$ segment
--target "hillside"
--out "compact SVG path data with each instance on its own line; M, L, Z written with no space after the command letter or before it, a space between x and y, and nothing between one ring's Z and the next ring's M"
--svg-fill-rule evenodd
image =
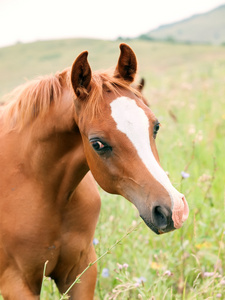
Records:
M84 50L88 50L89 54L88 59L93 70L108 68L115 66L119 53L119 44L124 41L108 41L88 39L67 39L69 40L40 41L28 44L18 44L10 47L0 48L0 98L18 85L23 83L29 80L45 74L54 73L72 65L75 58ZM161 77L166 76L167 72L175 72L176 68L180 66L183 70L191 69L202 61L207 62L211 65L216 60L224 61L224 47L215 47L207 45L175 45L166 43L146 41L138 39L126 41L134 50L138 58L139 77L143 76L146 80L145 93L155 82L154 76L159 77L159 82L161 82Z
M159 40L166 40L182 42L196 43L200 43L221 44L225 43L225 5L221 6L204 14L195 15L187 19L174 23L165 25L158 28L154 30L148 32L143 36L147 38L151 38Z

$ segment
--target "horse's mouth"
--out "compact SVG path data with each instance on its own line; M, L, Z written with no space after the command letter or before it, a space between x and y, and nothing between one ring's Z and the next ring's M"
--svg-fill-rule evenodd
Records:
M140 215L140 216L144 221L147 226L155 233L159 235L160 234L164 233L164 232L158 229L154 224L147 220L143 217Z
M140 215L140 216L144 221L147 226L155 233L158 235L163 234L167 232L175 230L174 226L172 225L174 224L169 224L172 226L169 226L163 230L155 226L150 220L146 220L145 218Z

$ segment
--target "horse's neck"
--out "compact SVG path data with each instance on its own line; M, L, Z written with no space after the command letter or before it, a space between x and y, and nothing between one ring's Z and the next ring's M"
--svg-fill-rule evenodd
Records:
M68 190L72 190L77 186L88 170L83 149L82 139L79 130L74 121L73 108L69 102L61 107L56 107L51 110L46 118L37 118L31 126L26 128L22 133L23 138L24 156L22 159L26 162L26 171L31 173L29 178L35 178L36 182L40 182L44 185L46 190L55 190L57 195L62 195L66 194Z

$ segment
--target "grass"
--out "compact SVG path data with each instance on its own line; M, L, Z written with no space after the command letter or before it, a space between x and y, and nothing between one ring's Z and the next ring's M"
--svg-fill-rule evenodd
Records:
M185 194L190 208L190 215L183 228L168 234L157 236L142 223L130 234L117 245L117 241L131 228L140 222L137 210L126 200L119 196L112 196L101 190L102 208L95 236L98 242L95 246L98 258L115 243L115 247L98 262L98 278L95 295L95 300L116 299L198 300L213 299L225 299L225 222L224 218L225 204L224 176L225 172L224 153L225 123L225 72L225 53L223 47L166 44L143 41L128 41L136 53L139 61L140 75L146 78L145 95L162 125L157 138L157 143L162 166L167 171L175 187ZM79 52L89 49L89 60L94 70L115 65L119 53L118 42L112 42L92 40L68 40L66 41L43 42L0 49L0 66L2 71L0 77L0 96L24 80L24 76L30 79L34 76L60 70L71 64ZM42 290L42 300L61 299L53 282L46 278ZM181 170L191 175L184 180L181 175Z

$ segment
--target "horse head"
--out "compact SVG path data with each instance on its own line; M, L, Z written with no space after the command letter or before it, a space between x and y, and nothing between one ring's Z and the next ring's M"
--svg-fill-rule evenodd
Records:
M136 206L142 219L156 234L167 232L181 227L188 216L188 205L184 196L173 187L167 175L160 165L155 140L160 126L159 122L149 107L146 106L142 100L142 95L131 85L134 80L137 70L137 62L135 54L127 44L120 44L120 55L117 65L113 74L92 72L87 59L88 52L81 53L74 62L71 71L71 82L75 97L74 101L75 109L75 121L82 137L85 156L88 166L99 185L109 193L122 195Z

